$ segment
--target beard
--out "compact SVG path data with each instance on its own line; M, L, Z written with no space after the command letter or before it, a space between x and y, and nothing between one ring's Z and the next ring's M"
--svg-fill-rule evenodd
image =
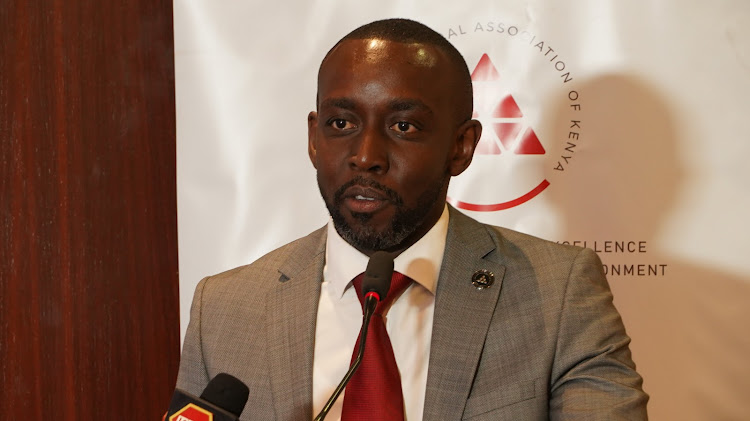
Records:
M333 196L332 201L324 196L323 199L330 214L336 230L341 237L351 245L360 250L370 250L374 251L383 250L388 251L396 248L400 245L423 225L426 218L447 187L448 178L437 180L418 198L416 205L412 208L406 207L401 196L393 190L373 180L358 176L338 188ZM369 223L373 215L369 213L352 213L353 218L358 222L357 227L350 225L340 210L344 199L343 195L346 189L355 185L370 187L377 189L384 193L396 210L394 216L387 227L382 231L377 231Z

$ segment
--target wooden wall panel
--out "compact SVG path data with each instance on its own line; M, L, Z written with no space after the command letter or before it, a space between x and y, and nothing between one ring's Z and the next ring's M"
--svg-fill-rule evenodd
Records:
M60 420L129 419L161 419L174 387L179 357L179 316L178 305L174 86L172 2L163 0L65 1L8 0L0 10L0 419Z

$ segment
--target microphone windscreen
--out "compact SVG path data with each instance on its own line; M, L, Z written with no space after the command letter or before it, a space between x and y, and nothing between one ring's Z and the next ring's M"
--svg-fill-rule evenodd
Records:
M239 417L245 407L249 394L249 389L244 383L235 377L225 373L218 373L207 385L200 397L202 399Z
M362 293L375 292L380 296L380 300L385 299L390 287L391 279L394 268L393 256L389 253L382 251L376 251L370 257L362 282Z

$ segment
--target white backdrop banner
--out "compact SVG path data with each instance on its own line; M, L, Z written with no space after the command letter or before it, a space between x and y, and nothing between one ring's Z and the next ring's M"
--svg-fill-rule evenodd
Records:
M268 2L216 0L209 2L176 0L174 5L176 63L178 200L181 315L183 336L194 286L204 276L246 264L277 247L325 224L328 218L307 155L306 115L315 108L316 72L325 53L338 39L361 24L381 18L404 17L421 21L447 37L464 55L474 80L476 116L485 128L471 169L451 182L450 203L477 219L561 242L590 247L599 253L632 342L634 358L651 398L649 413L654 420L740 420L750 415L750 194L750 138L750 2L743 0L694 1L690 0L460 1L282 1Z

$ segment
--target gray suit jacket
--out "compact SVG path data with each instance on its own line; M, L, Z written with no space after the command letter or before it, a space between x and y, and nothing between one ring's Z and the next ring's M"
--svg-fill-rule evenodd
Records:
M502 228L483 225L451 208L446 248L436 294L433 331L424 410L424 420L540 420L544 419L645 420L648 396L641 390L642 378L636 373L628 346L629 340L616 309L598 257L591 250L559 245ZM243 420L312 420L312 370L316 315L325 254L326 230L322 229L278 249L252 263L202 280L196 288L176 386L198 396L214 375L225 371L241 379L250 388L250 397L243 415ZM483 269L493 272L496 280L490 288L479 290L470 283L473 272Z

